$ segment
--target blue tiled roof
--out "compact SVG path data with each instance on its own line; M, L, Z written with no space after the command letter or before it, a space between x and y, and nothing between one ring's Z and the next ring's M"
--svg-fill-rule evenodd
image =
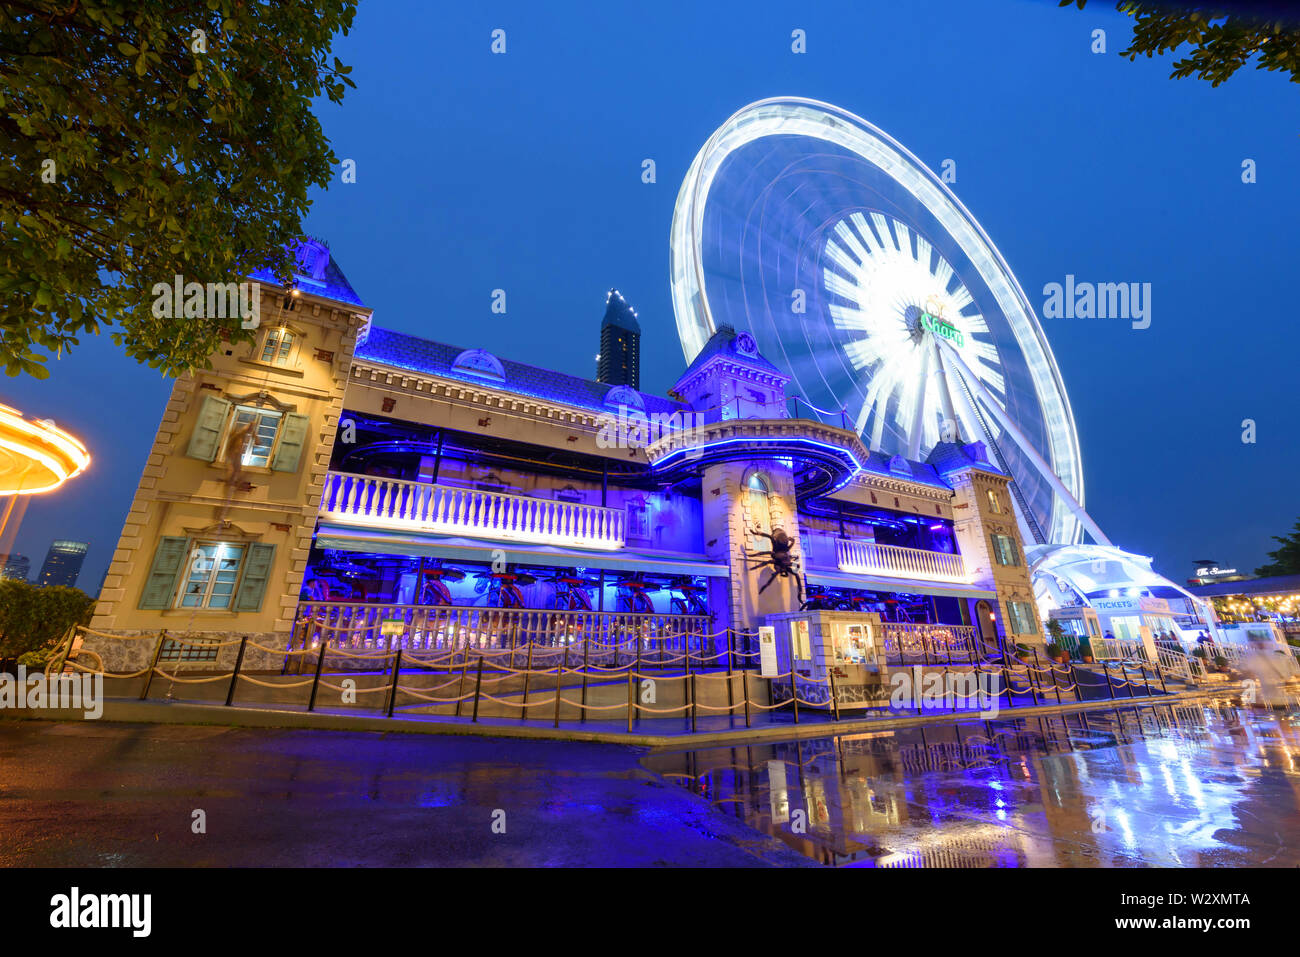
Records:
M724 355L733 360L788 378L788 377L769 361L756 352L745 354L739 351L737 345L738 333L730 325L723 325L718 328L679 378L679 383L689 378L715 356Z
M927 463L908 460L911 473L895 472L890 467L891 456L871 449L867 461L863 462L863 472L910 481L943 489L951 489L950 485L944 480L939 470Z
M331 255L322 279L318 280L299 275L294 278L299 289L306 293L320 296L340 302L360 306L365 305ZM250 272L250 278L269 284L280 285L279 281L270 270L263 269Z
M504 372L504 382L495 382L452 369L454 361L463 352L463 348L373 326L365 342L356 349L356 358L399 368L487 386L499 390L602 412L612 412L605 404L605 395L616 386L499 358ZM642 397L647 414L687 411L687 406L653 394L637 393Z
M940 442L933 448L928 457L928 463L942 475L962 468L977 467L984 471L1002 474L1000 469L990 462L983 442L974 442L965 444L950 442Z

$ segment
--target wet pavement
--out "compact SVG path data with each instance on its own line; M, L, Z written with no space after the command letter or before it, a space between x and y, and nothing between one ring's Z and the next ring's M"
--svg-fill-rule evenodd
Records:
M1193 704L876 731L786 742L654 752L616 745L375 733L87 722L0 721L0 866L819 866L1300 866L1300 718L1218 704ZM207 832L194 833L199 809Z
M760 834L644 769L633 748L575 743L300 730L235 729L218 727L0 721L0 866L747 866L807 864L807 860L774 838ZM196 809L204 812L206 833L193 833Z
M1011 721L969 722L955 726L905 729L790 742L651 754L645 763L727 813L823 864L892 867L1300 866L1300 716L1211 704L1177 707L1161 706Z

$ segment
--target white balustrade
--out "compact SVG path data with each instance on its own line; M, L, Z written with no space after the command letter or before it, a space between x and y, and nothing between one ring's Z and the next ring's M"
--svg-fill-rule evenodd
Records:
M319 509L322 519L342 525L437 533L500 540L553 544L600 550L615 550L623 547L625 538L625 514L618 509L412 481L330 471L327 475Z
M308 650L322 640L330 642L333 647L358 651L391 649L424 650L510 649L530 645L562 648L586 641L590 652L617 650L635 660L639 643L643 654L679 653L689 644L698 653L704 648L711 654L727 650L725 633L715 641L708 616L649 613L578 611L464 606L306 602L299 603L291 647ZM709 657L707 661L725 668L727 659Z
M955 583L965 583L967 579L963 558L959 555L898 546L843 539L837 539L838 566L843 572Z

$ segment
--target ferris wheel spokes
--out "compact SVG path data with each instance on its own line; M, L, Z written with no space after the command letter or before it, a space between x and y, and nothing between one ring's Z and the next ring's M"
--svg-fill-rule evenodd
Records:
M993 399L966 365L959 354L945 341L936 339L941 364L945 361L951 362L954 370L961 374L965 385L975 399L996 419L1006 435L1010 436L1035 470L1051 487L1056 496L1071 512L1093 538L1096 544L1111 545L1110 540L1066 487L1050 466L998 402Z

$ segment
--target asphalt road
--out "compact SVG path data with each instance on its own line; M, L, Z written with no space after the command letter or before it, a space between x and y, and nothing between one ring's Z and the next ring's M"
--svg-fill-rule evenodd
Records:
M576 743L321 731L5 720L0 732L0 866L107 867L162 866L747 866L812 864L776 839L757 833L641 767L637 749Z

